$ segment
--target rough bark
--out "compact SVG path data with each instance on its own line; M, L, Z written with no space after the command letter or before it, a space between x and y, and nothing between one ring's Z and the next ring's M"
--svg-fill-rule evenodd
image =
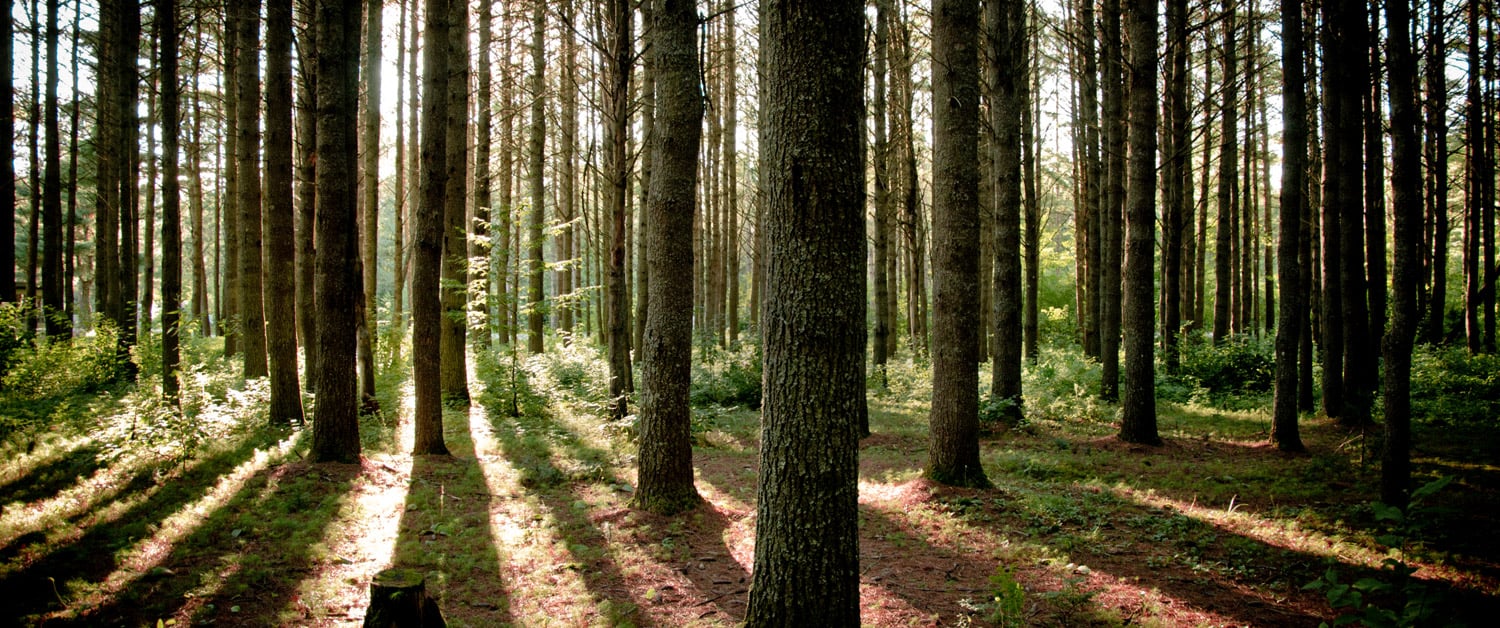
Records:
M1179 338L1183 320L1183 311L1190 308L1190 291L1184 288L1191 283L1185 280L1185 275L1190 276L1192 256L1187 253L1192 238L1185 236L1185 227L1190 229L1191 205L1190 163L1191 145L1187 62L1190 53L1187 30L1187 0L1168 0L1166 4L1167 58L1164 113L1167 127L1164 137L1163 202L1162 286L1164 301L1162 343L1165 367L1169 373L1175 373L1180 365Z
M443 438L442 360L446 357L440 349L443 311L440 288L445 222L445 193L450 170L447 166L449 137L445 130L447 124L450 71L448 66L450 50L447 44L450 29L449 0L424 0L422 103L419 199L413 218L411 304L413 324L412 355L415 436L413 453L443 455L449 453Z
M16 260L15 241L15 149L13 141L0 142L0 201L7 209L4 217L0 219L0 303L16 301L15 264ZM14 62L13 19L0 20L0 57L0 115L0 137L11 138L15 136L14 95L15 91L14 72ZM98 96L103 103L105 73L101 64ZM13 0L6 0L5 5L5 16L13 15ZM107 58L102 51L96 51L96 56L101 62ZM102 115L99 120L100 127L104 127L105 121ZM102 28L105 19L101 21L101 40L105 33ZM105 136L99 135L96 139L102 140Z
M930 454L926 475L937 482L959 486L989 486L979 460L977 371L979 219L978 198L979 71L978 38L979 9L977 0L938 1L933 10L933 228L933 272L934 292L932 348L933 390L930 423Z
M310 458L316 462L355 462L360 455L355 374L354 318L359 282L354 263L358 255L356 208L358 66L362 0L315 0L317 92L317 261L316 278L319 366L315 376L318 393Z
M604 8L607 33L605 41L606 66L604 70L605 83L602 87L605 110L603 115L605 156L603 174L609 178L605 186L609 225L608 279L607 283L609 312L607 318L608 334L609 389L612 416L617 420L624 420L628 412L628 394L634 389L629 356L630 348L629 322L630 302L627 290L626 259L626 206L631 169L627 149L630 97L630 79L634 57L632 15L628 0L610 0Z
M529 146L529 168L530 208L528 218L528 272L527 319L528 351L533 354L543 353L544 347L544 320L546 305L543 301L544 291L543 233L545 196L544 181L546 120L545 50L546 4L543 0L533 0L531 59L533 72L531 79L531 112Z
M178 84L178 31L175 0L161 0L156 7L155 29L160 42L158 65L161 81L161 115L164 146L163 151L162 302L163 308L162 331L162 386L164 396L175 403L179 388L178 372L180 360L179 344L182 272L181 255L180 192L178 155L180 128L180 102ZM56 19L57 0L48 0L49 16L49 58L55 57ZM53 158L49 154L49 171ZM50 121L55 129L55 119Z
M1421 170L1420 113L1416 87L1417 65L1411 42L1410 25L1410 8L1406 0L1386 1L1392 137L1392 212L1394 219L1394 242L1392 316L1383 344L1384 370L1385 449L1382 458L1381 500L1386 504L1403 508L1407 505L1411 480L1410 448L1412 348L1420 318L1416 296L1421 273L1423 207Z
M1021 328L1021 216L1022 210L1020 130L1022 111L1031 105L1021 99L1020 85L1028 80L1024 55L1024 1L990 2L986 5L989 57L994 63L990 96L990 125L994 130L993 159L997 180L994 263L993 272L994 296L992 310L995 350L992 360L991 402L1003 402L1002 421L1013 426L1022 419L1022 336L1016 332Z
M442 311L440 344L441 354L441 391L446 402L467 404L470 398L467 383L465 290L467 249L465 222L466 217L469 80L467 1L449 0L447 42L448 48L446 66L448 70L446 116L446 169L442 237ZM442 39L428 39L434 45L441 45Z
M1281 307L1276 325L1275 350L1276 371L1271 440L1281 451L1302 451L1304 447L1300 437L1298 424L1299 348L1302 333L1304 288L1300 283L1298 253L1301 247L1304 200L1304 184L1307 134L1305 112L1301 6L1297 0L1281 0L1281 6L1284 144L1277 252L1277 281L1281 289Z
M260 14L261 0L237 0L231 3L235 11L231 17L235 24L238 53L236 85L236 129L238 136L236 154L238 229L239 312L242 323L243 374L247 378L267 376L266 335L262 284L262 199L260 161L261 142L260 119Z
M290 424L303 422L303 410L298 376L295 284L285 279L296 273L295 256L292 121L292 11L292 0L267 0L266 43L266 116L265 161L266 191L263 232L267 235L265 269L270 280L265 285L266 343L271 388L270 419L273 423Z
M1426 144L1428 171L1428 203L1432 221L1430 271L1431 285L1425 330L1421 334L1425 341L1432 344L1443 342L1446 332L1449 235L1451 230L1449 214L1448 129L1448 88L1445 73L1447 61L1447 39L1444 6L1439 2L1428 7L1427 48L1424 101L1426 109Z
M770 125L761 163L769 172L765 221L768 263L766 302L762 320L765 357L765 385L754 568L746 624L751 627L802 625L850 626L859 624L857 509L857 442L859 421L865 407L865 268L863 163L848 156L858 155L863 115L863 2L856 0L815 3L770 1L761 10L763 77L760 99ZM969 1L968 49L972 56L977 42L977 5ZM970 61L970 94L977 97L977 58ZM970 378L970 394L977 392L977 382ZM973 341L961 345L973 352ZM806 101L825 104L809 108Z
M1130 53L1130 94L1129 98L1130 138L1129 180L1125 206L1125 228L1123 317L1124 381L1121 407L1122 415L1120 438L1131 443L1154 444L1161 442L1157 432L1154 373L1154 277L1157 105L1157 6L1155 0L1127 0L1124 7L1129 40L1133 42Z
M1336 109L1337 125L1329 127L1326 144L1339 144L1339 160L1328 160L1338 187L1337 208L1340 214L1340 248L1344 254L1337 258L1341 296L1341 310L1344 350L1344 407L1339 419L1347 425L1368 425L1376 384L1375 358L1369 328L1365 266L1365 230L1360 228L1364 220L1362 91L1368 88L1366 3L1349 0L1339 0L1327 20L1333 31L1334 42L1339 49L1329 66L1340 70L1324 74L1330 78L1324 96Z
M693 209L696 203L698 154L700 150L703 104L698 78L701 72L696 47L696 14L693 2L686 0L656 0L651 30L652 54L658 100L651 146L653 169L650 182L646 239L648 283L646 330L643 338L638 485L633 506L665 515L693 507L701 500L693 484L689 398L692 331L692 269L695 264L691 237Z
M46 336L57 338L70 338L72 325L64 308L64 294L69 288L63 281L63 233L61 199L61 152L57 98L59 71L57 59L58 39L58 0L46 0L46 46L47 50L44 122L46 137L44 150L45 170L42 192L42 296Z
M317 126L317 93L315 33L313 0L299 0L298 8L302 22L298 34L297 48L299 56L296 111L297 186L296 247L296 295L299 339L303 352L303 380L308 390L315 393L319 363L318 323L315 284L316 254L317 164L315 159Z
M1103 188L1097 214L1099 240L1100 280L1098 312L1099 350L1101 365L1101 397L1111 401L1118 398L1121 319L1121 272L1126 173L1124 56L1119 0L1105 0L1102 7L1104 104L1103 111Z
M494 243L490 228L493 199L493 177L490 166L493 138L492 109L493 65L492 60L493 0L482 0L479 5L478 28L477 88L475 95L475 126L473 216L469 223L468 261L467 272L468 331L477 352L486 351L490 346L492 295L490 289L491 254Z
M366 13L365 51L362 59L365 86L363 102L364 115L361 132L360 201L359 215L360 243L359 267L362 294L358 310L357 351L360 396L366 408L375 406L375 326L378 259L380 130L381 55L383 26L382 13L383 0L367 0Z
M1239 139L1238 134L1238 104L1235 100L1238 81L1236 30L1232 13L1225 23L1222 49L1224 72L1222 93L1220 97L1219 172L1217 188L1217 215L1215 237L1215 299L1213 333L1213 343L1222 343L1231 332L1233 292L1236 283L1233 269L1236 190ZM1226 10L1232 10L1232 2L1225 2Z
M888 361L888 350L893 320L890 296L892 278L888 270L890 251L891 202L892 198L889 179L889 144L887 130L887 108L886 79L888 64L888 34L890 15L889 0L875 0L876 14L871 69L873 81L872 124L874 133L870 153L874 190L874 215L872 228L873 282L875 321L873 333L872 364L878 385L884 388L887 382L885 368Z

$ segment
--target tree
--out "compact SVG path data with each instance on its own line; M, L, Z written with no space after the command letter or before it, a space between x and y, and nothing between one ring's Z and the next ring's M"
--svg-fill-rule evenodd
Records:
M890 0L875 0L877 13L872 54L873 94L873 137L870 151L874 190L874 220L872 244L873 262L873 283L875 318L872 350L872 364L877 380L883 388L886 384L886 367L893 324L892 302L890 298L892 278L888 268L891 248L892 199L889 177L890 152L887 131L887 99L886 78L889 54L888 36L890 15Z
M1099 271L1099 286L1097 303L1099 355L1101 363L1101 397L1107 400L1118 399L1122 293L1121 266L1126 173L1125 86L1123 76L1124 56L1118 0L1106 0L1102 6L1103 108L1103 187L1097 212L1092 222L1097 222Z
M630 78L634 54L630 0L610 0L605 7L605 28L609 29L605 39L606 66L603 93L606 109L603 113L605 154L604 173L609 178L606 188L610 243L608 259L608 355L610 384L611 414L617 420L626 419L628 394L633 388L630 358L629 299L626 270L626 208L631 166L626 152L629 132Z
M1220 106L1221 131L1218 137L1220 152L1217 192L1217 214L1215 234L1215 296L1213 338L1215 344L1221 343L1230 335L1232 317L1234 312L1232 292L1236 284L1233 271L1235 210L1238 160L1237 151L1240 141L1238 137L1237 60L1238 49L1232 0L1225 0L1226 17L1222 50L1224 71Z
M316 263L317 167L316 159L317 111L317 52L315 44L314 0L298 0L298 9L301 13L303 25L298 34L299 40L297 45L300 55L297 90L296 115L297 168L296 283L298 330L303 350L304 380L309 391L316 391L319 351L315 269Z
M1301 243L1304 200L1304 166L1306 138L1301 4L1295 0L1281 0L1284 143L1278 241L1277 246L1277 281L1281 288L1281 306L1276 325L1275 352L1276 368L1271 439L1281 451L1304 451L1298 428L1299 343L1302 332L1304 287L1300 284L1298 256Z
M994 64L990 92L990 117L995 136L993 148L998 193L993 278L995 289L993 303L993 330L996 346L992 362L991 396L1004 404L1004 421L1016 425L1022 417L1021 392L1022 337L1016 333L1021 327L1021 258L1020 235L1022 198L1020 127L1022 110L1031 106L1021 100L1019 86L1028 80L1024 55L1025 23L1024 3L1018 0L1009 2L991 2L986 5L988 32L989 57Z
M1191 229L1192 211L1190 173L1191 138L1190 133L1188 58L1189 54L1187 0L1167 0L1166 5L1167 54L1166 83L1163 96L1166 131L1163 135L1164 147L1163 215L1162 286L1164 301L1162 345L1167 371L1175 373L1180 365L1179 334L1182 326L1183 312L1191 302L1189 283L1183 275L1191 275L1193 256L1186 254L1193 240L1185 234Z
M365 88L364 92L361 143L359 230L360 250L358 262L362 296L357 304L357 355L360 396L364 407L375 407L375 345L374 336L378 262L380 128L381 54L383 29L381 0L368 0L366 6L365 51L363 56Z
M449 48L447 44L450 27L449 0L425 0L423 37L427 43L423 51L420 194L414 217L413 234L411 302L413 324L412 349L414 394L415 454L447 455L448 451L443 439L441 371L444 354L439 350L443 310L440 293L445 217L445 192L450 171L447 167L449 135L445 131L448 116Z
M1157 103L1157 6L1155 0L1128 0L1124 7L1129 40L1133 42L1130 54L1130 93L1129 97L1130 137L1129 179L1125 207L1125 240L1123 282L1123 345L1125 358L1120 439L1129 443L1160 444L1157 432L1154 372L1154 278Z
M316 462L355 462L360 452L354 369L355 339L353 335L357 279L354 262L358 254L355 185L357 170L356 124L357 118L359 44L361 0L315 0L317 95L317 261L316 278L319 366L315 376L317 393L311 459Z
M15 266L16 257L15 244L15 191L14 143L10 141L0 142L0 203L5 206L4 216L0 218L0 303L16 301ZM4 114L0 122L0 137L13 138L15 134L14 97L15 90L14 75L13 19L2 19L0 23L0 99L0 113ZM7 0L5 4L5 16L13 15L13 1Z
M445 64L449 75L446 82L447 100L444 111L446 124L442 131L448 134L443 148L447 151L442 232L441 294L442 310L440 344L441 354L441 390L445 400L467 404L469 400L465 347L467 325L466 321L465 290L467 250L466 231L468 107L469 82L467 1L449 0L446 38L428 39L429 46L449 46ZM433 92L426 92L426 98L437 98Z
M935 481L958 486L989 486L979 460L977 371L979 219L978 196L979 62L977 52L979 9L977 0L946 0L935 3L933 14L933 194L933 272L935 292L932 346L933 380L930 457L926 474Z
M178 396L179 384L178 379L182 270L181 257L180 192L178 155L180 128L180 105L178 81L178 32L175 0L162 0L156 7L156 31L160 42L158 68L160 72L163 145L162 303L163 307L162 340L162 383L164 396L175 403ZM49 0L49 22L55 18L56 0Z
M1335 0L1324 4L1325 28L1328 32L1324 50L1326 66L1339 70L1324 72L1325 141L1330 179L1335 188L1332 198L1324 198L1338 214L1339 255L1329 256L1338 268L1339 309L1325 313L1328 320L1341 319L1343 351L1343 404L1336 416L1346 425L1364 425L1370 422L1370 406L1375 386L1373 356L1369 346L1369 317L1366 305L1364 257L1363 159L1363 121L1361 92L1366 88L1367 65L1365 3L1348 0ZM1335 232L1325 233L1325 239L1335 237Z
M666 515L690 508L701 501L693 482L689 400L693 302L692 269L695 263L691 236L696 193L703 110L699 79L701 70L696 43L697 17L694 3L689 0L655 0L650 47L658 100L650 148L653 167L648 198L645 242L648 266L646 327L642 344L642 384L640 400L640 449L638 459L638 484L633 506Z
M265 261L267 276L273 278L264 285L267 353L271 388L270 419L273 423L285 424L302 423L303 412L297 368L297 355L295 282L283 280L296 273L293 193L292 98L292 0L267 0L265 92L266 96L265 173L266 181L264 220L264 232L267 236Z
M473 213L469 226L471 237L468 243L467 290L469 334L472 338L477 352L488 350L492 330L489 312L493 303L490 287L490 253L495 245L490 227L493 183L490 169L492 137L492 49L493 0L480 0L479 9L476 108L477 119L475 131Z
M1431 286L1426 326L1422 335L1427 343L1437 344L1444 340L1447 309L1447 284L1450 225L1449 213L1448 130L1448 87L1445 73L1447 62L1447 42L1444 3L1432 3L1428 8L1427 46L1424 101L1426 108L1426 160L1428 164L1428 203L1432 221L1430 272Z
M63 284L63 233L60 189L61 185L60 147L57 93L59 74L57 59L58 21L58 0L47 0L46 34L47 66L45 117L45 180L42 190L43 256L42 271L43 309L47 337L70 338L72 325L64 309L64 292L70 288ZM35 248L35 239L30 245ZM33 187L32 196L37 193Z
M857 510L857 447L859 420L865 407L865 268L863 163L849 157L860 153L863 111L863 1L802 3L795 0L772 0L761 4L761 104L768 122L760 165L767 170L766 238L767 282L762 317L765 383L754 569L746 621L748 626L857 625L859 621ZM977 41L977 4L967 1L968 30L971 54ZM977 57L970 62L970 95L977 96ZM977 347L972 336L958 348L972 353ZM971 395L977 392L977 377L969 379ZM977 132L977 109L968 127ZM807 109L805 102L825 104Z
M231 16L236 32L239 52L236 69L236 110L238 139L236 157L237 185L236 190L239 218L238 231L239 307L245 378L267 376L266 338L262 286L262 249L260 151L260 103L259 20L261 0L231 1L234 12Z
M531 79L531 114L529 145L529 181L531 205L528 226L528 351L534 355L544 351L543 322L545 307L543 300L543 256L544 190L546 88L544 75L545 67L546 1L533 0L533 38L531 48L533 71Z
M1422 201L1420 118L1416 87L1417 65L1411 42L1409 0L1388 0L1385 5L1387 27L1392 136L1392 212L1394 219L1394 279L1390 325L1384 338L1384 396L1386 439L1382 460L1381 499L1388 505L1405 508L1409 494L1410 478L1411 415L1410 382L1413 343L1420 317L1416 296L1421 273L1423 205Z

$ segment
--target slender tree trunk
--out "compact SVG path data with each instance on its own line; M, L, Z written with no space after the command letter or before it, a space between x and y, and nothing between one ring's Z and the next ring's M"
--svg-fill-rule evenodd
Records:
M0 222L0 303L16 302L15 264L16 260L15 241L15 147L12 141L0 142L0 202L8 208ZM14 21L10 19L0 20L0 73L0 118L0 137L15 138L15 110L14 103L15 86L14 73ZM100 62L100 85L96 95L102 106L107 72L103 66L105 55L105 16L101 16L100 42L97 46L96 56ZM13 0L5 0L5 16L13 15ZM106 119L101 115L97 120L102 132ZM102 133L95 138L101 142L106 138Z
M162 383L164 396L175 403L180 386L178 382L182 271L181 258L180 192L178 156L180 129L180 103L178 83L178 31L175 0L162 0L157 4L155 31L160 43L158 66L160 72L163 149L162 303L163 307L162 340ZM55 13L57 0L48 0L51 27L55 32ZM295 364L292 371L295 382Z
M760 100L770 122L760 164L770 171L766 217L768 267L766 303L762 321L765 356L765 392L754 567L746 623L749 627L806 625L847 626L859 624L857 452L858 427L865 408L865 269L863 164L859 159L863 112L863 1L810 3L772 1L761 6L762 83ZM967 9L969 94L977 97L977 2L967 2ZM969 103L971 138L977 138L976 98ZM969 143L969 168L976 166L974 142ZM972 336L958 350L972 352L976 348ZM977 378L970 378L969 394L977 393ZM805 99L826 105L808 110ZM972 374L976 367L971 359L964 365Z
M144 158L146 162L145 200L144 247L139 258L143 269L141 273L139 319L138 324L144 333L149 333L152 327L155 292L155 266L156 200L159 160L156 147L157 126L160 115L157 96L159 92L157 77L153 75L147 81L146 152ZM150 58L155 61L160 46L156 32L153 27L150 46Z
M224 19L220 40L224 56L222 63L222 87L224 153L220 167L224 177L223 191L219 205L223 215L215 224L222 224L223 258L217 263L223 284L219 296L226 358L240 354L243 337L243 326L240 316L239 224L238 197L239 178L237 165L239 136L238 129L238 68L240 55L237 21L233 16L239 10L230 6L229 0L225 0ZM313 50L304 46L303 51Z
M319 367L315 374L318 402L315 408L311 459L316 462L356 462L360 455L355 374L355 304L361 297L355 263L358 256L355 180L358 170L357 129L359 49L362 0L315 0L314 26L316 30L317 118L316 143L318 160L316 245L317 250L316 279Z
M39 261L42 247L40 241L42 169L39 146L41 133L42 89L40 71L40 52L43 46L42 20L39 1L32 0L26 13L30 20L29 41L31 50L30 101L28 108L28 157L29 171L27 183L29 197L26 275L26 336L37 334L38 315L43 313L39 297Z
M730 346L737 346L739 340L740 310L740 227L737 154L738 119L737 106L738 102L737 39L734 0L725 0L725 29L726 33L725 56L725 128L724 141L726 216L726 237L727 315L728 339Z
M1238 83L1236 58L1238 54L1237 31L1233 17L1233 3L1225 2L1225 10L1229 12L1224 25L1223 54L1224 75L1220 111L1221 131L1218 139L1220 151L1217 197L1217 215L1215 249L1215 298L1213 340L1215 344L1222 343L1231 332L1232 302L1232 291L1236 283L1233 268L1234 251L1233 242L1235 190L1238 146L1238 107L1235 101Z
M292 125L293 103L292 82L293 0L266 0L266 140L265 161L266 193L263 231L267 234L265 271L272 280L265 283L266 338L271 389L270 418L272 423L299 424L304 420L301 393L298 379L295 284L284 279L295 275L295 224Z
M447 58L446 149L447 153L442 236L442 309L440 345L442 354L441 369L441 389L445 402L467 404L469 397L467 383L465 281L466 277L465 262L467 254L465 222L467 190L467 160L469 72L467 2L460 0L448 0L447 37ZM430 45L443 45L444 39L429 39Z
M490 315L493 300L490 290L490 264L491 250L494 245L490 229L493 183L490 165L493 138L492 113L492 80L493 72L491 51L493 15L492 0L481 0L479 7L477 79L474 166L473 218L469 227L472 232L468 247L467 297L470 311L468 315L469 335L473 340L476 352L488 350L491 336Z
M1416 88L1417 66L1410 35L1410 8L1405 0L1386 2L1392 137L1392 180L1394 228L1394 277L1391 324L1383 343L1384 370L1385 449L1382 459L1382 502L1404 508L1407 504L1411 479L1410 458L1411 437L1410 430L1411 414L1410 383L1413 342L1421 315L1417 308L1416 294L1420 280L1422 247L1422 213L1421 146L1419 136L1420 112Z
M135 381L139 367L128 357L137 341L139 229L139 206L138 187L140 175L139 122L138 118L139 88L138 51L135 46L141 35L141 14L138 2L125 0L121 9L123 16L121 36L123 55L118 59L121 96L119 103L122 134L119 209L119 259L115 266L119 296L118 322L120 326L120 360L126 380Z
M202 68L202 50L204 46L201 21L194 24L194 51L191 58L192 91L191 128L186 149L186 172L189 188L189 199L191 247L189 261L192 265L193 281L190 312L197 320L199 336L206 337L211 333L208 300L209 285L205 255L204 198L201 163L203 152L202 106L203 96L199 84Z
M448 44L451 26L450 0L424 0L422 107L420 200L414 215L413 233L411 302L413 322L412 349L414 396L414 454L446 455L448 451L443 438L443 406L442 365L448 356L440 350L443 307L440 287L446 210L445 197L447 179L453 171L446 165L450 155L446 142L453 138L447 131L451 91L448 84L454 76L449 67L451 49Z
M392 259L393 278L392 285L392 312L388 338L390 363L394 367L399 357L404 336L405 320L404 284L406 279L405 269L408 205L408 179L407 175L408 159L416 160L408 156L406 134L408 126L402 114L402 104L406 102L407 74L405 70L408 49L407 40L408 22L412 23L412 32L416 31L415 20L407 20L407 0L400 0L397 9L398 32L397 41L396 77L397 81L396 104L395 172L392 245L393 250ZM416 54L413 48L412 57Z
M605 188L609 215L608 304L607 322L611 412L615 420L624 420L628 412L628 393L634 389L629 356L629 296L627 292L626 257L626 198L629 193L630 167L627 152L630 97L630 78L633 61L633 17L628 0L611 0L605 7L605 53L607 57L602 88L605 108L603 113L605 156L603 172L608 178Z
M1299 345L1302 335L1304 287L1300 283L1298 256L1302 241L1306 135L1301 6L1297 0L1281 0L1283 143L1282 183L1277 248L1277 281L1281 289L1281 308L1276 326L1275 349L1276 370L1271 441L1282 451L1304 451L1298 427Z
M529 273L527 306L528 314L528 351L533 354L543 353L544 347L544 332L543 323L546 307L544 301L543 278L543 235L545 191L544 187L546 86L544 77L545 63L546 1L533 0L533 37L531 49L533 72L531 79L531 113L529 147L530 172L529 179L531 205L528 226Z
M511 305L516 296L510 289L512 253L515 249L512 239L514 208L515 143L514 120L517 114L515 107L515 75L517 68L512 62L513 17L511 0L502 0L501 58L499 64L501 83L501 100L498 202L498 222L491 234L493 246L492 253L495 257L493 277L496 287L496 312L499 341L504 345L512 342L516 322L510 316Z
M890 162L887 132L887 100L886 77L888 65L888 35L890 15L889 0L875 0L877 14L872 55L873 101L872 123L874 135L870 151L874 188L874 224L872 229L873 269L873 283L875 318L872 350L872 363L878 385L883 388L887 385L886 369L893 318L890 297L892 278L888 271L890 251L891 195L888 166Z
M1098 57L1096 49L1095 35L1097 28L1093 1L1079 2L1080 12L1077 37L1082 44L1082 75L1079 82L1083 146L1081 150L1084 203L1083 222L1083 256L1086 272L1082 271L1085 286L1084 319L1084 351L1087 356L1097 358L1101 356L1100 327L1103 310L1103 270L1101 216L1104 188L1104 169L1099 148Z
M375 403L375 325L378 259L380 128L381 57L383 22L382 0L368 0L366 7L365 53L363 59L365 89L363 103L365 116L362 122L361 186L359 267L362 293L359 306L357 329L357 350L360 396L365 407L373 407Z
M309 391L316 391L319 366L319 340L316 292L316 223L318 191L316 151L317 141L317 51L315 47L314 0L301 0L298 9L302 12L303 23L298 44L299 60L295 124L297 141L296 240L296 291L298 330L303 352L303 379Z
M57 92L59 77L57 55L59 30L58 25L58 0L47 0L46 33L47 65L45 116L45 178L42 193L43 250L42 277L45 329L47 337L70 338L72 326L64 306L64 293L70 288L64 284L63 261L63 233L61 199L61 164ZM38 191L33 187L32 195Z
M993 333L997 343L992 362L991 397L1005 405L1001 419L1012 426L1022 419L1022 337L1016 333L1021 326L1021 216L1022 210L1020 129L1022 112L1031 105L1023 100L1020 86L1026 82L1024 2L1016 1L986 4L989 56L994 62L990 95L990 125L994 130L993 157L997 178L994 265Z
M1104 140L1103 188L1097 217L1099 238L1100 281L1098 315L1101 368L1101 397L1107 400L1118 399L1122 289L1121 265L1123 256L1123 206L1125 202L1126 165L1125 90L1123 73L1124 53L1121 37L1119 0L1105 0L1103 7L1103 24Z
M1480 0L1468 0L1467 51L1468 64L1465 143L1466 149L1466 182L1463 255L1465 285L1464 320L1466 344L1471 354L1478 354L1482 347L1482 331L1479 312L1481 307L1480 285L1479 245L1480 239L1477 233L1484 194L1482 180L1491 173L1486 166L1486 153L1484 149L1485 109L1481 91L1482 59L1479 47Z
M1446 20L1443 3L1435 3L1428 7L1427 52L1425 80L1425 93L1428 177L1428 203L1432 217L1431 260L1430 265L1431 289L1425 331L1422 335L1427 343L1436 344L1443 342L1446 335L1448 256L1450 230L1448 162L1448 98L1445 72L1447 61L1447 37Z
M1366 52L1366 3L1341 0L1328 20L1339 51L1330 67L1341 69L1326 74L1332 77L1324 97L1334 102L1339 124L1329 127L1326 144L1340 144L1340 159L1329 161L1339 187L1336 207L1340 213L1340 248L1344 254L1338 258L1344 352L1344 411L1339 417L1346 425L1364 425L1368 423L1375 390L1375 357L1371 347L1364 262L1365 238L1361 224L1365 216L1362 182L1362 101L1360 95L1367 85L1368 63Z
M1033 364L1039 356L1039 332L1040 260L1042 217L1037 185L1039 141L1036 126L1040 117L1040 101L1034 97L1040 90L1040 72L1033 56L1033 39L1030 25L1023 24L1025 32L1021 42L1026 71L1024 79L1019 82L1018 101L1022 106L1020 123L1022 184L1024 195L1024 229L1022 234L1025 275L1025 294L1022 318L1023 336L1023 353Z
M1368 72L1371 78L1370 85L1363 103L1365 164L1363 169L1365 180L1364 224L1365 228L1368 310L1368 339L1378 345L1385 334L1388 300L1386 185L1383 104L1381 73L1381 44L1379 36L1379 10L1374 7L1368 9ZM1375 368L1370 368L1369 394L1374 395L1376 388Z
M242 318L242 335L244 354L244 375L248 378L267 376L265 324L262 297L262 274L260 144L260 97L259 28L260 0L236 0L233 4L235 12L231 17L237 30L238 54L236 89L237 93L236 108L238 140L236 153L238 225L239 312Z
M637 364L642 364L645 352L644 347L650 298L648 263L650 240L649 191L652 184L654 165L656 82L655 56L649 52L653 39L654 2L646 1L640 3L643 42L642 67L640 86L641 141L642 151L639 157L639 175L640 197L635 228L636 242L634 269L635 275L635 308L631 346L636 349L633 356ZM752 305L756 301L752 295Z
M79 42L82 11L74 10L73 15L70 55L71 59L71 100L69 138L69 169L67 186L68 194L66 224L66 242L64 246L64 306L65 316L71 327L75 318L75 304L74 291L77 259L75 255L78 223L77 203L78 187L79 134L81 100L79 86ZM89 322L86 316L77 318L87 327ZM8 297L0 295L0 302L4 302ZM195 62L201 55L195 54ZM83 311L88 311L85 303Z
M1165 367L1169 373L1176 373L1180 364L1179 339L1184 309L1190 309L1189 291L1184 289L1184 275L1191 276L1190 238L1184 238L1184 225L1190 226L1191 210L1190 158L1191 146L1187 61L1190 53L1187 32L1187 0L1168 0L1166 4L1167 58L1164 113L1167 117L1164 152L1163 213L1162 288L1164 300L1162 339Z

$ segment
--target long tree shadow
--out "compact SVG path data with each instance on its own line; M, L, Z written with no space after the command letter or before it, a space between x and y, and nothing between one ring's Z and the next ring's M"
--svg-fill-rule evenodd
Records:
M185 536L170 544L170 550L148 573L140 574L114 594L108 603L80 613L78 622L85 625L104 623L148 624L158 620L174 619L181 624L254 622L263 624L307 621L312 618L306 614L277 618L277 611L293 596L302 577L332 559L321 542L361 471L360 465L315 465L293 461L260 468L243 481L233 495L195 524Z
M97 442L89 442L76 447L61 455L29 469L0 486L0 505L16 502L32 502L61 492L103 467L106 461L102 458L103 448Z
M446 617L474 625L497 625L511 622L510 598L501 571L500 553L490 532L490 515L494 496L490 495L468 431L467 417L455 412L446 412L445 435L452 456L413 456L411 473L391 566L419 570L427 574L427 591L437 598Z
M282 435L266 431L251 435L233 446L220 449L200 461L192 462L178 472L158 478L152 469L142 469L129 483L130 487L143 490L155 486L154 491L116 516L106 513L95 516L76 535L64 530L50 531L67 540L55 544L34 536L35 544L19 545L0 578L0 589L7 592L0 600L0 617L26 618L57 608L68 599L97 587L105 578L118 569L125 550L139 540L151 538L162 520L206 496L219 478L252 458L261 450L274 447ZM131 498L134 493L117 493L114 502ZM96 513L106 508L105 504L94 507Z
M507 407L488 407L491 428L503 455L517 472L522 489L535 497L570 558L564 568L577 570L579 578L597 604L594 610L611 623L632 622L643 602L628 587L619 565L610 551L608 539L590 515L588 504L580 490L583 485L595 483L615 485L623 482L613 474L610 453L584 443L579 436L549 417L530 416L506 417Z

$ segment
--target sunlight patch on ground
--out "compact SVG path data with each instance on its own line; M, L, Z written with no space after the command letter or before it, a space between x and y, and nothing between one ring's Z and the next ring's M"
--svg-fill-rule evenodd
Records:
M306 432L300 431L291 434L279 442L265 449L257 449L251 457L220 477L216 484L200 498L164 518L156 528L156 533L120 551L119 567L105 578L92 595L69 604L70 610L83 610L77 606L90 607L108 604L123 590L158 566L171 552L176 543L190 534L213 513L233 498L255 474L284 459Z
M1353 542L1303 527L1295 520L1278 520L1259 516L1243 504L1231 502L1222 507L1198 504L1196 500L1187 502L1162 496L1153 490L1142 490L1119 483L1110 490L1117 495L1142 505L1170 510L1204 522L1229 532L1266 544L1341 562L1378 569L1386 555ZM1422 565L1423 569L1430 569L1431 565Z

